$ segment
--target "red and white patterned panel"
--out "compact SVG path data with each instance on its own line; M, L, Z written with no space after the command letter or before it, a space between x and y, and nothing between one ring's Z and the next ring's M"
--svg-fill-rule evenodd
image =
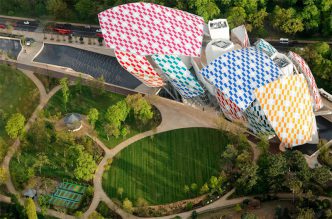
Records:
M233 120L237 120L246 121L246 117L243 114L240 108L228 98L218 89L217 90L217 96L216 96L220 106L224 114L228 119Z
M203 18L186 12L154 4L140 2L121 5L104 11L98 14L100 25L106 45L111 48L141 55L166 54L170 54L190 56L200 56L203 36L203 30L204 22Z
M316 111L322 108L323 106L322 100L317 86L315 80L309 67L305 61L302 57L295 53L290 51L288 54L288 56L294 63L298 68L300 72L304 75L309 87L310 93L313 100L314 106L314 110Z
M121 66L149 87L160 87L164 85L163 81L162 79L154 69L153 67L148 61L146 57L133 54L126 52L115 50L115 54L117 59Z

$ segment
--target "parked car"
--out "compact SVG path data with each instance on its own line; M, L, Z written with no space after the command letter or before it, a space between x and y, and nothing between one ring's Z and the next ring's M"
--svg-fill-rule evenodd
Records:
M31 23L29 21L25 21L23 22L25 25L29 25Z
M0 24L0 29L6 29L6 25L4 24Z

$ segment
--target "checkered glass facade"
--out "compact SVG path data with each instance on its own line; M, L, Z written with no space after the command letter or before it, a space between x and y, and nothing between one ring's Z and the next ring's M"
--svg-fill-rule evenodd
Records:
M171 55L152 55L152 58L157 65L161 68L163 72L172 84L184 98L191 98L200 95L204 93L202 86L198 83L197 79L193 76L179 57Z
M164 85L163 81L162 79L154 69L145 56L141 56L134 54L126 52L115 50L115 54L118 61L123 68L124 68L142 82L149 87L160 87Z
M275 135L274 129L271 126L258 101L256 100L252 102L252 103L246 110L244 113L248 121L248 128L254 132L255 134L274 135Z
M264 52L270 57L278 51L270 44L263 39L259 39L255 44L255 47L260 50Z
M156 54L171 54L200 57L202 43L204 22L203 18L180 10L170 8L155 4L139 2L120 5L104 11L98 14L99 21L105 43L108 47L144 56Z
M293 76L284 77L276 81L270 83L260 88L255 90L255 95L271 125L282 143L289 145L298 145L306 143L312 139L313 115L314 117L309 90L303 75L291 75Z
M279 78L282 73L272 60L264 53L254 48L244 48L246 49L234 50L224 54L210 63L209 65L202 69L200 73L209 81L214 85L228 98L234 103L243 111L248 108L248 107L255 99L253 94L254 90Z
M303 58L297 54L293 52L289 52L288 55L288 56L298 68L299 70L304 76L306 80L309 87L310 93L312 98L312 102L315 110L316 111L322 108L323 106L322 100L317 86L315 80L309 67Z
M217 89L217 96L216 96L219 103L220 107L222 111L225 116L226 117L231 120L237 120L246 121L246 118L240 108L229 99L223 95L221 91Z

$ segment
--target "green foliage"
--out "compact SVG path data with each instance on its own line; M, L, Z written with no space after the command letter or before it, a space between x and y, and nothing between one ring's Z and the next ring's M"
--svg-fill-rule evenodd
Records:
M102 215L95 211L93 211L88 217L88 219L104 219L104 217Z
M79 180L83 180L87 181L91 180L94 176L94 172L95 172L97 166L96 163L93 158L92 155L84 151L84 147L81 145L74 145L69 148L69 157L73 157L74 171L74 176Z
M95 7L96 6L94 2L90 0L78 0L76 4L75 3L75 8L77 12L78 12L81 18L85 19L90 16L93 15L93 12L97 12L93 10Z
M64 12L67 11L67 5L65 1L61 0L47 0L46 4L46 8L51 15L52 15L56 18L62 18L66 17L63 15L67 14Z
M38 219L36 211L36 207L34 202L31 198L27 198L25 202L25 208L28 219Z
M230 28L234 28L241 25L245 24L245 23L247 16L246 12L245 12L244 8L240 7L233 7L228 11L227 16L227 20L230 27Z
M328 182L331 177L331 174L329 168L325 166L323 166L321 167L315 168L313 173L313 177L314 181L320 185L325 186L327 182Z
M133 205L131 201L127 198L125 198L125 200L123 202L123 206L124 210L130 213L132 213L134 209L133 210Z
M60 81L61 88L62 92L63 102L65 107L65 111L66 109L69 98L69 94L68 79L66 78L62 78Z
M183 189L184 193L187 194L190 192L190 189L188 185L185 185Z
M2 167L0 167L0 185L4 184L7 180L8 178L8 170Z
M99 111L95 108L91 108L89 111L87 116L88 120L92 126L93 127L95 127L95 124L99 117Z
M297 219L314 219L315 217L315 211L314 213L313 209L309 208L307 209L300 209L300 211L297 217Z
M215 17L220 14L220 10L218 7L215 2L215 0L189 0L189 6L191 9L195 9L195 14L196 14L203 17L206 23L207 22Z
M302 22L302 18L299 16L294 8L290 8L286 9L276 6L273 11L273 14L271 15L272 25L274 28L287 34L295 34L295 33L303 31L304 27L303 23Z
M207 183L206 183L201 187L200 192L200 194L205 194L209 192L209 187Z
M153 117L152 105L144 98L143 98L141 94L137 94L133 95L128 95L126 99L126 101L128 105L133 111L136 119L137 119L145 123Z
M22 135L24 131L25 119L25 118L22 114L18 113L16 113L12 115L7 122L6 126L5 128L8 135L11 139L14 139Z
M196 193L198 188L198 185L196 183L192 183L190 187L191 191L194 193Z
M301 14L303 21L304 27L306 31L317 30L320 25L320 12L316 5L312 4L308 4L310 5L305 6Z

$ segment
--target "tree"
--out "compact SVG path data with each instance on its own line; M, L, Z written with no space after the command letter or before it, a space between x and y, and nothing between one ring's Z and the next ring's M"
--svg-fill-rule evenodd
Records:
M31 198L27 198L25 202L25 208L28 219L38 219L36 211L36 207L34 202Z
M69 99L69 94L68 79L66 78L62 78L60 81L61 88L62 92L63 99L65 110L66 112L67 108L67 104Z
M189 0L189 7L193 9L195 9L195 13L200 16L204 18L205 22L207 22L211 19L219 15L220 11L214 0Z
M126 126L125 128L124 126L121 130L121 135L123 138L128 134Z
M120 136L120 133L121 135L119 127L117 125L105 124L104 127L104 131L106 134L107 139L109 140L109 136L113 135L116 139L117 138Z
M264 135L260 136L260 140L257 145L257 146L261 151L263 153L267 153L269 148L269 142L267 136L262 136Z
M215 190L218 184L218 180L216 176L211 176L210 181L210 187L213 191L214 188Z
M264 27L264 21L268 14L265 8L262 9L254 13L248 15L248 20L254 28L258 30L262 30Z
M331 177L331 174L328 167L324 166L316 168L315 167L313 174L313 180L319 184L319 185L324 186L325 186L327 182L328 182Z
M244 9L245 8L239 7L232 7L227 14L227 20L230 27L230 28L234 28L243 24L244 24L247 17L247 15Z
M294 203L295 196L299 196L301 194L302 190L302 182L299 180L295 178L291 178L288 182L288 186L291 191L292 191L293 195L293 201Z
M314 213L313 209L309 208L310 209L300 209L300 211L297 217L297 219L314 219L315 217L315 211Z
M102 215L95 211L93 211L88 217L88 219L104 219L104 217Z
M248 192L256 185L258 179L257 172L258 167L254 162L253 164L248 162L244 163L242 163L238 166L239 168L239 176L237 180L236 181L236 186L237 190L241 191Z
M283 183L285 180L285 176L287 172L287 162L284 156L280 154L276 154L278 155L272 155L268 156L268 166L266 170L267 174L265 175L269 178L265 179L269 182L270 189L274 191L278 191L281 187Z
M304 27L306 31L317 30L320 25L320 12L318 8L314 4L310 4L306 6L305 6L301 14L301 16L303 20Z
M65 1L61 0L48 0L46 3L46 8L49 12L49 13L57 18L59 18L63 17L64 12L67 11L67 5Z
M139 197L136 202L136 206L139 207L144 207L148 206L148 202L144 199L145 198Z
M190 189L188 185L185 185L183 190L185 194L189 193Z
M119 101L114 105L108 108L105 116L108 123L115 126L119 128L121 125L121 123L125 121L130 111L130 109L126 101Z
M121 198L122 200L122 197L124 190L122 187L118 187L117 190L117 196L118 194Z
M14 139L22 135L24 131L25 118L22 114L18 113L16 113L12 115L7 122L7 123L5 128L8 135L11 139Z
M87 116L88 120L94 129L95 125L95 124L99 117L99 113L97 109L95 108L90 108L90 109Z
M90 16L91 16L91 13L94 12L95 3L93 1L89 0L78 0L76 4L75 3L75 8L78 13L79 13L81 18L86 19Z
M209 187L207 183L206 183L201 187L200 192L200 194L204 194L209 192Z
M134 114L136 119L140 120L144 123L153 118L153 113L151 104L144 98L143 98L141 94L136 94L134 95L128 95L126 99L126 101L128 105L132 110L133 108Z
M226 147L226 150L223 152L222 157L222 158L227 160L229 162L233 162L238 155L238 151L235 147L234 145L230 144L229 143Z
M124 210L130 213L132 213L134 209L133 210L133 205L131 201L127 198L125 198L125 200L123 202L123 206Z
M198 186L196 183L192 183L190 187L192 192L195 193L197 192Z
M74 174L77 179L82 180L80 179L87 181L91 180L94 176L94 172L95 172L97 166L93 158L89 153L83 152L79 154L76 161L76 167L74 171Z
M3 168L5 167L0 167L0 185L4 184L7 180L8 178L8 173L7 169Z
M299 15L298 17L296 10L294 8L290 8L286 9L278 7L277 5L273 11L271 18L272 24L272 25L275 29L279 30L287 34L295 34L295 33L303 31L304 27L303 26L302 19Z

